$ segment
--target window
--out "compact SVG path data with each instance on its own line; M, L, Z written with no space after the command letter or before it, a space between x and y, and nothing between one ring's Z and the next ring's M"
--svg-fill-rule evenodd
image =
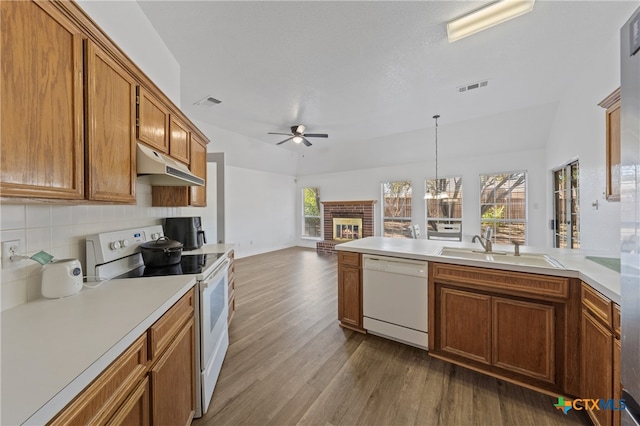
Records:
M303 188L303 219L302 236L309 238L321 238L321 226L319 194L319 188Z
M554 237L554 247L576 249L580 248L579 233L579 188L578 184L579 170L578 160L563 167L553 171L554 189L554 219L553 223Z
M383 236L387 237L404 238L410 238L411 214L412 189L410 181L396 181L392 182L382 182Z
M435 192L436 179L429 179L425 180L427 199L425 200L426 204L427 225L426 228L427 237L431 239L455 239L461 241L462 229L462 177L438 178L438 193L441 196L434 198L429 196Z
M480 175L480 198L481 226L483 230L487 227L492 227L493 242L500 244L507 244L517 242L521 244L526 244L526 228L527 224L526 215L527 206L526 189L526 171Z

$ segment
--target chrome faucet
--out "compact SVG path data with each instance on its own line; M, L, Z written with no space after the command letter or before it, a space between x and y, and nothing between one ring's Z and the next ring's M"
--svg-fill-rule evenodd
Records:
M485 232L484 238L478 235L474 235L472 239L472 242L476 242L476 240L480 243L484 250L488 253L492 253L492 244L491 240L492 228L490 227L486 227Z

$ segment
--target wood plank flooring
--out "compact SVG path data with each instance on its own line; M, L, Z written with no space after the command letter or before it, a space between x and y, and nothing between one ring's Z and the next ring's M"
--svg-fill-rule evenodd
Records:
M230 327L230 344L208 413L193 422L193 426L244 425L581 425L591 424L582 414L571 410L567 416L555 409L556 399L429 357L425 351L375 336L357 333L340 328L337 321L337 257L333 255L317 255L313 249L293 248L236 260L236 314Z

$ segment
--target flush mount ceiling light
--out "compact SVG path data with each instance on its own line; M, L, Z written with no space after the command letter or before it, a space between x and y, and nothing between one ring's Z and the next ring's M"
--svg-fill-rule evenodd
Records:
M464 16L451 21L447 25L448 39L450 43L484 30L529 12L533 9L535 0L501 0L484 7Z

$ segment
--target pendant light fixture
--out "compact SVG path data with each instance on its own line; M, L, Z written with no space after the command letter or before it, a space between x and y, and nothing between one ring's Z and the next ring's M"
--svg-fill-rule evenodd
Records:
M434 115L432 119L435 119L435 183L434 187L432 191L427 191L423 199L441 199L448 198L448 194L445 192L441 192L439 188L438 169L438 118L440 118L440 115Z

